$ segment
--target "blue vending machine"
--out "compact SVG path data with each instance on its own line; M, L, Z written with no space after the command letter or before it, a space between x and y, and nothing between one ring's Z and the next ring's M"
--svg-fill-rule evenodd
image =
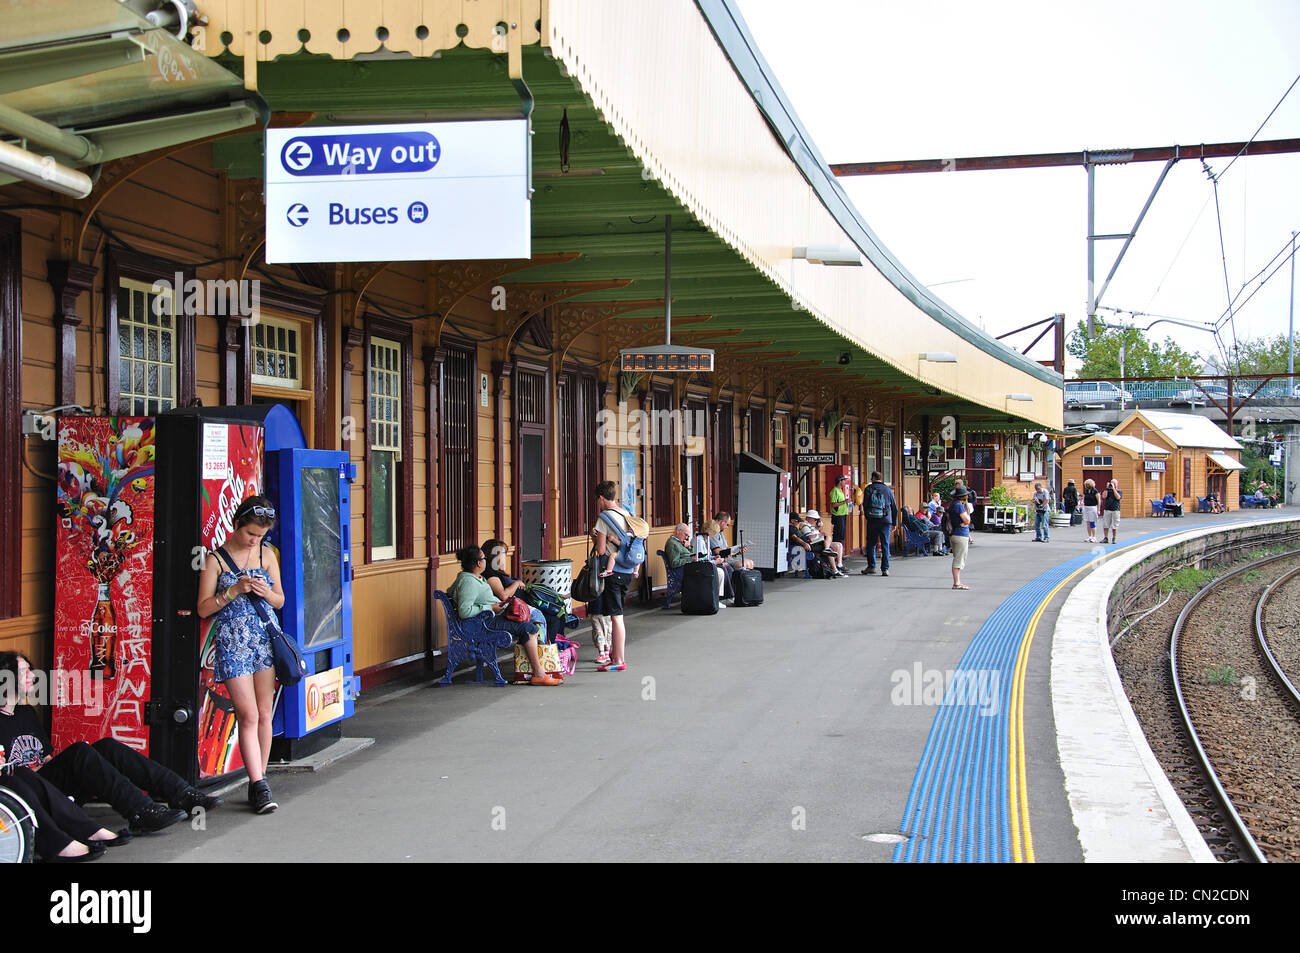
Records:
M275 502L277 521L270 540L278 549L286 601L280 613L285 632L297 639L310 672L297 686L283 689L274 720L272 760L293 760L312 754L342 736L342 722L352 716L361 681L353 674L352 573L350 546L350 485L356 470L345 451L307 449L297 418L283 405L238 407L236 412L261 422L265 435L265 477L268 497Z

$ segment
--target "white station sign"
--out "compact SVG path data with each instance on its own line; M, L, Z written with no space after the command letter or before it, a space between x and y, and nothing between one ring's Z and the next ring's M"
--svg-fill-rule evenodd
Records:
M275 129L266 130L266 261L270 263L531 258L527 123L523 119L364 126Z

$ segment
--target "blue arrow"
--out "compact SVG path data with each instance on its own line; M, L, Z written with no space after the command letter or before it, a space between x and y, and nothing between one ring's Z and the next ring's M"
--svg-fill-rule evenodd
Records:
M294 170L302 171L311 163L313 154L310 146L302 140L293 140L286 148L283 155L284 162Z
M287 211L286 217L290 225L294 227L301 227L307 223L309 215L309 211L308 207L301 203L294 203Z

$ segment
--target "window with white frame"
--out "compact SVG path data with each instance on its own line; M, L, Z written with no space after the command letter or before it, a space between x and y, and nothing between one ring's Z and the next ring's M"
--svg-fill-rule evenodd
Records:
M369 475L371 518L371 556L372 560L393 559L397 556L398 465L401 453L402 348L398 342L372 337L369 341L368 370L369 403L368 418L370 457Z
M178 375L176 298L173 291L129 278L120 278L118 287L119 405L125 414L148 415L175 408L177 404Z
M881 451L881 467L882 479L887 483L892 482L893 476L892 460L893 452L893 440L894 434L891 429L882 430Z
M276 387L298 389L303 387L303 326L297 322L262 316L252 329L253 383Z
M1004 442L1004 458L1003 477L1016 479L1022 471L1021 461L1027 449L1027 445L1009 437Z
M867 441L867 474L878 471L877 460L878 456L877 451L877 431L875 427L868 427L866 431Z

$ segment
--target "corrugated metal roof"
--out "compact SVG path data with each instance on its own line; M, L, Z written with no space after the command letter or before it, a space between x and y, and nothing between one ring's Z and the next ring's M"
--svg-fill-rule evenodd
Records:
M1222 449L1243 449L1240 443L1221 429L1215 422L1206 417L1194 414L1185 414L1145 409L1135 413L1121 425L1121 430L1136 416L1146 420L1155 428L1161 429L1161 437L1180 447L1188 447Z
M1244 465L1225 454L1219 453L1208 453L1208 458L1225 470L1243 470L1247 469Z

